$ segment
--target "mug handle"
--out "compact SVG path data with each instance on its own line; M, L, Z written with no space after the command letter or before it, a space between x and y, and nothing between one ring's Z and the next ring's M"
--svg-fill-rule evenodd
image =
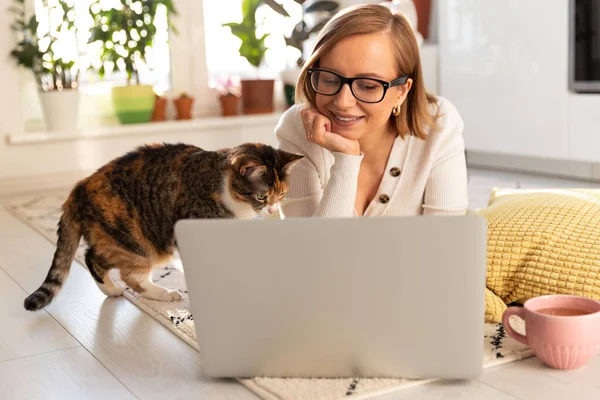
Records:
M502 322L505 332L510 336L516 340L526 345L528 345L527 337L517 332L510 326L509 319L510 315L515 315L524 320L524 308L520 307L508 307L503 314L502 318Z

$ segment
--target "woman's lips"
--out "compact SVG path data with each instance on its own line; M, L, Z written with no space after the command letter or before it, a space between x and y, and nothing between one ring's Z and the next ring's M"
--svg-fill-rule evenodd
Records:
M333 121L337 126L344 127L350 127L355 125L361 121L365 117L361 116L357 116L347 115L341 114L331 113L333 117Z

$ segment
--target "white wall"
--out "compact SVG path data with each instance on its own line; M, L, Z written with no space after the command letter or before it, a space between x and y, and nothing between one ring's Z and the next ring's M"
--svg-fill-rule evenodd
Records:
M21 100L20 81L19 72L13 60L9 55L14 46L14 35L10 28L12 21L12 15L9 14L5 3L0 8L0 77L2 77L2 92L0 95L0 134L7 132L19 132L23 131ZM0 160L2 157L2 151L0 146Z
M12 48L14 40L13 33L9 27L13 17L9 14L5 6L0 7L0 56L0 77L2 77L3 89L0 95L0 134L7 132L22 132L23 128L22 119L21 96L19 75L18 71L13 62L8 55ZM14 159L9 148L3 139L0 143L0 175L8 175L12 174L19 168L22 163L28 162L28 154L19 154L20 158Z
M531 165L539 165L540 171L555 174L559 168L587 171L576 176L598 178L596 163L600 163L600 94L586 94L569 92L568 84L569 42L569 0L508 0L501 2L486 0L443 0L440 12L440 92L456 105L465 122L464 135L468 151L484 153L480 160L486 155L510 156L503 159L507 168L513 168L517 159L523 156L531 158ZM550 168L550 162L564 167Z
M568 86L568 0L507 0L503 1L479 0L446 0L441 2L439 33L440 65L440 92L456 105L465 122L464 134L467 150L526 156L562 159L569 159L568 112L569 99Z
M574 159L591 162L600 162L600 94L588 94L570 93L569 98L569 145L570 157Z
M73 176L75 172L89 173L114 158L143 144L158 142L182 142L196 145L208 150L214 150L237 145L245 142L256 141L276 146L277 142L274 133L274 129L278 116L270 115L253 119L236 119L225 121L214 119L204 121L200 120L173 125L174 123L152 124L145 130L139 127L129 128L126 134L117 134L111 133L105 136L48 141L41 143L25 143L8 145L4 142L0 143L0 191L18 189L21 181L39 181L41 176ZM210 120L210 127L202 126ZM73 182L67 181L60 184L70 184Z

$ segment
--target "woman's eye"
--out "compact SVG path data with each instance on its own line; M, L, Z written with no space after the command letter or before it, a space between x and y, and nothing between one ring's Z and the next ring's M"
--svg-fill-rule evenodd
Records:
M267 196L265 195L263 195L257 194L256 197L258 200L263 201L265 200Z
M360 87L360 90L369 91L373 91L377 89L378 88L377 85L369 84L362 84L358 87Z

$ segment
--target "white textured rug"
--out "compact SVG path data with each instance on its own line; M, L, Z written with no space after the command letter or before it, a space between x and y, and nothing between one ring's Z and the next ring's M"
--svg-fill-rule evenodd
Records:
M262 398L287 400L298 399L327 400L346 398L356 400L384 394L426 383L433 380L377 379L303 379L253 378L239 381ZM178 289L182 295L182 300L178 302L160 302L141 298L134 290L128 289L123 296L163 324L199 352L193 318L191 314L181 263L178 261L154 271L154 281L168 288ZM6 207L8 211L40 233L54 244L56 240L57 225L61 212L60 208L67 196L68 188L14 198ZM485 324L485 351L483 363L486 368L532 356L530 349L505 335L502 324ZM85 245L82 241L75 257L80 264L85 266L84 259ZM440 326L440 337L443 337L443 327ZM47 261L49 268L51 260Z

